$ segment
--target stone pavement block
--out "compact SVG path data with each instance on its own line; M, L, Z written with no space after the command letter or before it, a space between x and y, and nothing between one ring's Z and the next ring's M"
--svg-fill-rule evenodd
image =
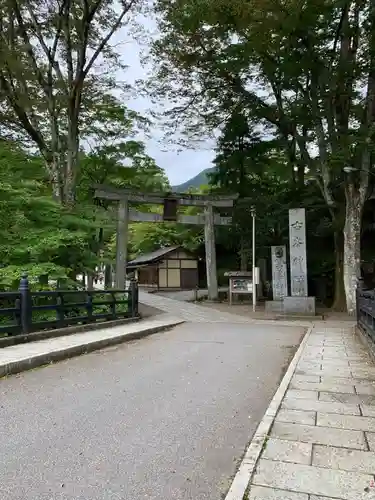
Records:
M315 375L294 375L292 379L292 382L320 382L320 377Z
M326 365L322 365L321 374L322 376L326 375L333 376L339 376L350 377L352 372L350 367L337 366L331 365L333 366Z
M324 383L336 384L345 385L355 385L355 382L356 383L364 382L358 379L354 379L351 375L345 376L336 376L322 375L321 378L321 382Z
M321 370L322 368L322 364L318 362L312 362L300 361L297 366L297 370L303 370L307 371L312 370Z
M309 500L337 500L337 496L336 498L328 497L324 496L324 497L314 495L310 495L309 498Z
M350 386L349 384L333 384L325 382L311 383L313 382L297 382L291 381L290 387L294 389L306 390L322 392L347 393L355 393L354 385Z
M248 498L250 500L309 500L307 494L299 493L276 489L252 485L250 490Z
M302 357L304 359L309 359L318 360L322 357L323 353L323 348L315 348L309 347L307 346L304 351Z
M338 402L346 404L356 404L375 405L375 396L358 394L335 393L327 392L319 392L319 400L321 401L334 402Z
M318 392L317 392L313 390L303 390L289 389L286 394L286 397L289 397L299 399L303 399L318 400Z
M315 425L316 417L316 412L312 411L285 410L280 409L276 417L276 421L303 424L308 425Z
M375 419L370 417L356 416L351 415L327 414L317 412L317 426L356 430L363 431L375 432Z
M369 395L375 395L375 385L371 384L373 383L367 383L363 382L361 383L356 383L355 385L355 389L358 394Z
M338 338L329 339L331 338L326 338L324 342L324 346L329 347L342 347L347 345L347 343L345 342L343 337L336 337Z
M360 415L359 407L358 405L354 405L339 403L333 403L321 401L316 401L300 399L292 399L290 398L285 400L282 404L282 409L288 409L314 411L318 411L326 413L335 413L353 415Z
M350 369L355 371L360 370L368 370L368 368L373 368L373 365L371 361L370 365L368 362L364 361L354 361L350 363ZM372 371L371 369L370 371Z
M346 500L356 500L366 498L373 498L370 493L365 497L364 489L369 487L373 479L373 475L339 470L331 470L313 466L300 464L294 464L261 459L258 464L253 480L253 484L298 492L331 497Z
M334 377L351 378L353 373L349 370L351 369L337 368L332 368L330 369L326 368L325 370L311 369L311 370L307 368L301 369L302 368L297 368L296 370L296 374L307 375L317 375L323 377Z
M365 359L370 363L372 363L372 360L367 349L365 348L359 349L357 348L353 349L347 348L346 352L348 357L348 358L353 357L367 358Z
M272 437L284 440L299 441L307 443L326 445L337 446L362 450L366 450L367 446L363 432L355 430L338 429L296 424L291 423L275 422L272 428L270 436Z
M302 364L311 365L320 365L322 361L320 358L320 356L315 356L317 355L309 357L302 356L299 361L297 365L298 366Z
M366 437L369 447L370 451L374 451L375 453L375 434L371 432L367 432L365 433Z
M287 462L307 464L311 464L312 444L310 443L293 442L293 441L275 439L271 438L266 442L264 452L263 450L262 458L267 459Z
M353 369L351 370L352 374L353 377L356 378L368 380L375 380L375 368L370 368L372 369Z
M346 352L344 353L340 352L338 353L334 353L324 354L324 352L322 353L322 357L323 359L336 360L347 360L348 362L348 357Z
M373 474L375 470L375 453L370 451L361 451L342 448L321 446L315 444L313 454L313 465L323 467L334 469L338 469L350 471L356 471L366 473Z
M349 368L349 361L341 359L342 358L333 359L328 357L324 357L323 355L323 358L321 362L323 366L334 367L338 367Z
M347 359L350 364L350 365L354 365L362 363L364 368L374 368L374 362L367 352L365 353L358 353L356 354L352 352L351 351L349 355L348 353L348 359Z
M346 359L348 360L350 364L353 362L359 362L364 361L370 363L371 363L371 358L366 354L350 354L352 355L348 355Z
M323 352L323 357L324 355L328 356L332 354L338 355L342 354L345 358L347 352L345 348L333 347L324 347Z
M361 407L362 415L366 417L373 417L375 421L375 406L371 406L367 404L362 404Z

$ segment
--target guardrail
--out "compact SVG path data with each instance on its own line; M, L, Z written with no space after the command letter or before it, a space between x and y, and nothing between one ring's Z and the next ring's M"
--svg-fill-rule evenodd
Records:
M375 342L375 289L366 289L364 288L362 280L359 280L356 292L357 296L356 298L357 310L357 324L360 329L365 333Z
M26 274L21 278L18 292L0 292L0 334L14 335L21 334L26 334L47 329L55 329L78 324L93 323L97 321L108 321L123 318L133 318L138 317L138 285L136 281L132 280L128 289L120 290L111 289L105 290L64 290L34 291L30 289L28 278Z

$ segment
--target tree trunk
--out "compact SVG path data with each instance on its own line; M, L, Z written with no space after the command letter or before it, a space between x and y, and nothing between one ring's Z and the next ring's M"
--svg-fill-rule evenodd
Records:
M361 197L357 189L351 184L346 191L346 211L344 231L344 281L347 310L350 315L355 315L356 311L356 293L357 281L360 276L360 248L362 211L364 202Z
M45 162L47 171L49 174L50 181L52 189L53 199L61 203L63 202L63 195L61 183L61 179L59 171L59 166L57 161L54 160Z
M240 252L239 250L240 258L240 270L243 271L247 271L248 265L248 252L245 241L244 237L241 237L240 244Z
M78 163L77 161L78 153L76 149L78 146L77 142L73 139L69 137L68 144L68 150L66 154L65 176L64 181L64 203L71 206L74 205L76 196L75 194L77 173Z
M342 231L335 231L334 234L335 267L334 276L334 298L332 308L335 311L342 312L346 311L346 297L345 293L343 269L344 265L344 241Z
M113 288L112 287L113 282L112 275L112 268L111 264L106 264L105 267L105 271L104 276L105 280L104 285L105 289Z
M94 290L94 274L91 272L90 271L87 275L87 290L91 291Z

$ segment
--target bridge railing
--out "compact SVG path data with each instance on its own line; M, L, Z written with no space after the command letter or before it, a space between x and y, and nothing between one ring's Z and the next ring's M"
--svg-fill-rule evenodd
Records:
M133 318L138 317L138 285L135 280L131 280L129 288L122 290L109 289L105 290L62 290L34 291L30 289L28 278L25 274L20 281L19 291L9 292L0 292L0 335L9 335L26 334L37 331L59 328L79 324L93 323L97 321L107 321L124 318Z
M375 289L366 289L363 284L362 280L359 280L357 289L356 293L357 295L356 299L357 309L357 326L365 333L375 342Z

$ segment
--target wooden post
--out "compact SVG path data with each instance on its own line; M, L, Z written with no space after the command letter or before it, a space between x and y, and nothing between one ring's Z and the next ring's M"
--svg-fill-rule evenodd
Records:
M125 290L126 272L127 255L128 229L128 198L123 199L119 200L118 207L117 236L116 234L116 288L121 290Z
M216 263L216 254L215 241L214 222L213 207L210 203L205 206L205 224L204 228L205 240L206 262L207 283L208 289L208 300L218 300L218 294L217 272Z
M28 278L26 273L24 273L21 278L19 287L20 297L20 318L21 330L24 335L30 333L31 326L32 322L32 300L29 285Z

